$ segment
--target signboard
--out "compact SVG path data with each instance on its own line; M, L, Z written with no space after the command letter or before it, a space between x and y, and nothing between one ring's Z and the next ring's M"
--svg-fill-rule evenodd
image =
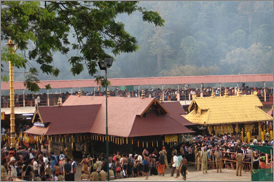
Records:
M173 142L178 142L178 138L177 135L165 135L165 141L166 143Z
M5 112L1 112L1 120L5 120Z
M44 124L39 122L36 122L32 125L39 127L45 127L45 125Z

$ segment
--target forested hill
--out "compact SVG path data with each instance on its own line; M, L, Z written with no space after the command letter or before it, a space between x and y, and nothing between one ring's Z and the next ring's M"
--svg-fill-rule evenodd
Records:
M167 76L198 75L229 74L250 74L273 73L273 2L266 1L172 1L141 1L139 4L149 10L157 11L165 20L165 27L156 27L152 24L147 23L143 21L140 13L136 12L131 15L120 15L116 20L124 23L126 31L138 39L139 51L132 53L124 53L115 57L116 61L113 66L109 70L109 77L144 77ZM60 69L60 73L58 77L44 75L40 75L40 79L84 79L91 78L86 71L75 77L71 76L69 62L66 66L61 60L63 59L67 60L66 56L56 53L54 57L54 65ZM22 79L22 75L17 75L17 79ZM75 54L75 52L71 52L68 54Z

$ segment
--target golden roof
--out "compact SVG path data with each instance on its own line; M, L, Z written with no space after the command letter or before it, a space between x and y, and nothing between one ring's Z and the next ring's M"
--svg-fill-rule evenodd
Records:
M244 123L247 122L270 121L274 119L258 107L263 106L257 95L236 95L238 96L206 97L197 97L193 99L188 109L190 113L184 117L191 122L197 124L204 124L208 125L221 124Z

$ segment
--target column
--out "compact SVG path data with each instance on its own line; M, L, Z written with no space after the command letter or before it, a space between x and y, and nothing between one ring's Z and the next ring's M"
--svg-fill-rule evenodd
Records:
M49 101L49 90L47 90L47 105L48 107L50 102Z
M177 97L177 101L180 101L180 96L179 83L178 86L178 90Z
M94 86L94 92L93 96L95 96L95 92L96 90Z
M220 98L221 96L221 91L222 91L221 87L221 83L219 83L220 91Z
M84 145L84 154L87 155L88 153L88 144L85 140Z
M72 151L75 151L75 136L73 135L71 135L71 147Z
M264 100L266 103L266 84L267 83L263 82L264 88Z
M203 83L201 83L201 86L200 97L203 97Z
M65 146L65 142L63 141L61 141L61 152L64 152Z
M23 107L25 107L25 91L23 89Z
M53 150L53 147L52 142L50 139L48 142L48 151L50 154Z

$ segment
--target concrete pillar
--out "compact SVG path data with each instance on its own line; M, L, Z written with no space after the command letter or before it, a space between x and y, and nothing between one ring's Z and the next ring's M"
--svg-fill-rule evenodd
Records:
M177 101L180 101L180 94L179 83L178 86L178 90L177 97Z
M62 93L62 89L60 87L60 95Z
M189 92L189 102L191 99L191 94Z
M221 91L222 91L221 87L221 83L219 83L220 91L220 98L221 96Z
M267 83L263 82L264 88L264 100L266 103L266 84Z
M47 105L48 107L50 102L49 101L49 90L47 90Z
M177 96L177 101L180 101L180 93L178 91Z
M25 107L25 91L23 89L23 107Z
M151 94L149 92L149 98L151 98Z
M164 103L164 92L162 90L162 95L163 101Z
M201 84L200 97L203 97L203 83L201 83Z

